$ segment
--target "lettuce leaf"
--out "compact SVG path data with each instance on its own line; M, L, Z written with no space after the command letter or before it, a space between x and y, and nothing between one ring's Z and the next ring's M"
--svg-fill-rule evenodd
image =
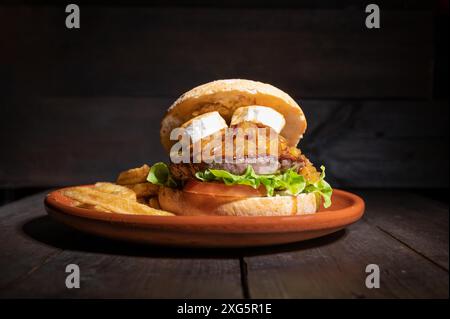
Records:
M268 196L274 196L276 192L279 193L293 195L298 195L302 193L318 193L323 199L324 203L324 207L329 207L331 204L332 187L324 180L325 176L325 168L321 166L322 173L321 174L319 180L313 183L308 182L302 175L298 174L295 170L291 169L279 174L261 175L256 174L250 164L242 175L236 175L224 170L212 169L208 169L202 172L197 172L196 177L200 180L207 182L217 181L225 183L227 185L247 185L256 189L262 185L265 187Z
M175 181L171 176L170 171L168 167L165 163L161 162L159 162L153 165L152 165L149 173L147 177L147 181L154 184L163 186L172 187L172 188L177 187L177 183Z
M321 165L321 174L319 180L314 183L311 183L305 187L305 192L308 193L315 192L313 193L318 193L323 199L325 208L331 206L331 198L333 190L329 183L325 181L325 167Z
M306 180L303 176L299 174L293 169L286 170L282 173L275 174L257 175L250 164L242 175L236 175L224 170L216 169L209 169L195 174L196 178L205 182L222 182L227 185L245 185L250 186L256 189L262 185L266 188L267 196L273 196L277 194L298 195L302 193L318 193L323 199L324 208L330 207L331 203L332 188L325 180L325 167L321 165L321 172L320 177L316 182L312 183ZM152 165L147 180L154 184L175 188L179 186L172 177L169 168L165 163L160 162Z

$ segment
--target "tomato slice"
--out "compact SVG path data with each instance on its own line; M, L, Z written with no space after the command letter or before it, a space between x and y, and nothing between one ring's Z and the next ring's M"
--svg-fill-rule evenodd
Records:
M186 184L183 190L185 192L199 194L206 194L220 196L248 197L260 197L266 195L266 189L262 184L258 189L254 189L253 187L245 185L227 185L223 183L217 182L204 182L190 179Z

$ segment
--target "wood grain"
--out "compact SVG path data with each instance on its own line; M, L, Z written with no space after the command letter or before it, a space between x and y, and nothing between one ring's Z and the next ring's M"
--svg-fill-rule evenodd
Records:
M448 236L449 222L449 216L448 205L417 195L412 196L411 193L402 192L370 191L360 193L366 201L367 207L377 213L367 214L365 217L369 222L399 241L412 248L426 258L448 271L449 264L449 240ZM383 202L379 201L381 194L383 194Z
M359 98L388 97L423 98L431 96L433 75L432 10L383 10L383 28L369 31L364 24L366 14L362 8L355 6L340 7L331 5L331 9L247 8L205 8L175 7L167 8L84 6L82 27L77 30L66 29L64 25L66 14L61 7L3 7L0 18L0 35L6 45L1 51L1 61L8 61L2 69L1 83L6 83L10 95L79 96L171 96L178 95L196 85L220 78L249 78L271 83L298 97L319 98Z
M167 248L129 244L86 235L56 223L44 214L42 202L43 193L0 207L0 297L33 297L100 298L104 297L123 298L133 297L148 298L270 298L448 298L448 239L446 243L443 239L446 232L448 238L448 218L444 214L447 206L410 193L391 191L366 191L362 194L367 200L366 218L343 231L316 240L281 246L234 250L196 250ZM65 289L65 266L70 263L79 264L81 271L81 289ZM367 289L365 285L365 266L372 263L378 264L381 271L381 289Z
M231 4L224 7L203 4L199 7L83 6L83 27L77 31L64 28L65 13L62 8L53 6L2 6L0 12L0 35L4 41L0 51L0 84L4 91L0 96L0 172L0 188L56 186L114 179L117 172L126 168L167 159L158 142L159 122L165 110L178 95L198 84L219 78L240 77L267 81L285 90L303 104L310 127L300 147L315 164L326 164L330 182L339 187L448 187L448 101L430 101L433 85L433 18L428 5L398 1L383 3L383 26L379 31L363 28L365 15L361 7L352 2L330 2L319 4L301 3L290 8L274 8L270 6L241 7Z
M61 98L21 99L6 105L1 112L5 115L0 118L0 148L5 151L0 153L0 187L46 186L90 183L101 180L114 180L120 171L146 163L150 164L168 159L159 142L159 123L165 111L174 99L170 98L133 98L129 97ZM299 100L308 120L308 128L304 138L300 143L300 149L318 166L324 164L327 168L328 180L336 187L448 187L448 107L446 101L399 101L309 100Z
M270 252L266 255L261 256L258 251L248 252L254 256L246 257L247 277L251 298L315 298L319 297L340 298L448 298L448 206L410 193L391 191L371 191L359 193L366 201L366 212L363 220L351 226L339 235L299 244L296 251L281 253ZM380 266L381 282L379 289L367 289L365 285L365 267L372 263Z
M168 105L180 94L198 84L219 78L241 77L269 82L287 91L300 102L307 115L309 127L300 147L316 165L325 164L329 181L337 187L448 187L448 100L437 101L430 98L448 98L446 62L448 14L436 20L430 4L396 1L382 1L382 29L368 31L364 26L365 15L362 6L351 1L300 2L293 5L284 1L268 5L247 5L228 1L213 5L200 1L200 7L180 5L176 0L173 6L83 6L81 30L69 30L64 27L65 13L62 6L0 6L0 187L36 187L88 183L100 180L113 180L122 169L167 159L158 141L159 122ZM225 297L319 297L448 298L448 207L413 194L390 191L368 191L363 193L368 205L366 218L346 231L319 240L281 247L225 252L195 251L136 246L84 235L56 223L44 215L41 193L0 208L0 297ZM80 263L84 289L68 291L63 285L64 264ZM382 289L369 291L364 285L364 266L369 263L379 263L382 271Z
M24 298L38 296L45 298L183 298L242 298L239 275L239 264L238 260L209 259L209 258L195 260L191 259L173 258L128 257L94 254L87 252L69 252L65 251L47 262L29 276L18 282L4 292L3 296ZM65 279L68 274L63 271L68 264L75 264L80 267L81 279L80 289L67 289L65 285Z
M245 258L250 297L255 298L431 298L448 298L448 272L439 268L395 240L363 221L349 227L342 237L337 236L335 242L329 238L298 245L295 251L282 253L272 253L261 256L257 255ZM365 284L367 274L365 270L368 264L377 264L380 268L380 289L368 289Z
M343 187L448 187L448 148L443 145L448 145L448 107L446 101L425 102L421 101L313 101L305 100L302 105L308 118L309 128L300 144L301 149L317 164L324 163L328 170L328 175L333 184Z
M51 257L60 253L60 249L50 246L42 244L23 234L21 229L23 225L32 219L38 213L43 214L42 204L43 194L41 193L27 198L1 207L0 210L0 238L1 242L0 249L0 273L5 274L0 277L0 291L4 291L5 287L12 285L17 281L29 275L38 267Z
M194 251L135 245L89 236L70 229L51 220L45 214L42 202L42 193L0 208L0 274L0 297L19 297L114 298L242 298L239 259L229 254L219 254L212 251ZM65 267L72 262L80 267L82 288L68 290L65 285Z

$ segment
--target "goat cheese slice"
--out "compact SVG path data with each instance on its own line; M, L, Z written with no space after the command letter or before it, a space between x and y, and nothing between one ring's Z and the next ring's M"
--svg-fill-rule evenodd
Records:
M269 127L275 130L279 134L285 125L286 123L284 116L270 107L261 106L255 105L243 107L236 109L232 117L230 125L232 126L244 122L251 122Z
M193 118L182 125L182 126L190 136L193 144L202 139L207 137L229 126L226 122L217 111L205 113Z

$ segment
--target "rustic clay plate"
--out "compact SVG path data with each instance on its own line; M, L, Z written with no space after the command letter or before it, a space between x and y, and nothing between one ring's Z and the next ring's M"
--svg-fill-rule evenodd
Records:
M301 241L326 235L337 231L357 221L363 214L365 205L361 198L351 193L335 189L332 198L333 203L331 207L320 210L317 214L299 216L271 217L206 216L160 216L128 215L102 212L91 209L78 208L71 205L71 199L64 196L57 190L47 195L45 205L48 214L57 220L67 225L84 232L104 237L142 243L176 246L193 247L245 247L281 244Z

